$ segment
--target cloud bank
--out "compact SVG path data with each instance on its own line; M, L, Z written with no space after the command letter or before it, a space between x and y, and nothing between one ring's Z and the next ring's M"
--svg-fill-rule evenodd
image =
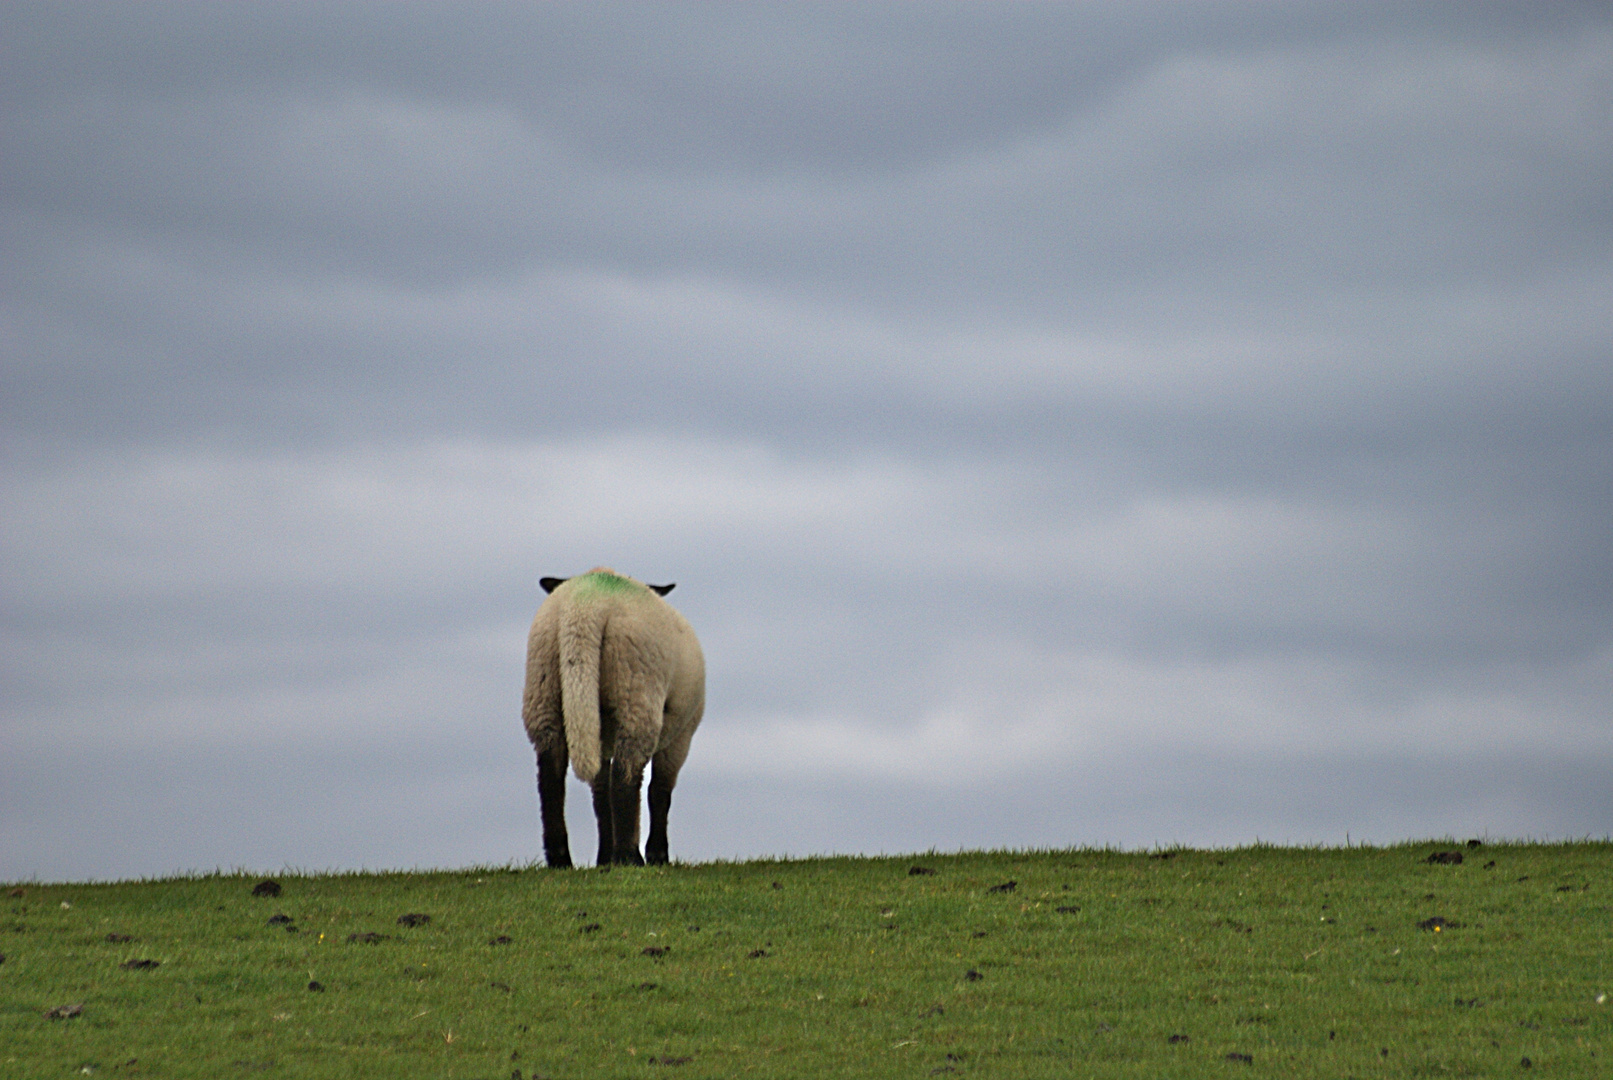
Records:
M1613 214L1613 24L1597 6L1211 6L331 7L150 5L12 10L0 30L1 440L7 525L0 532L0 878L116 876L226 865L370 866L525 861L538 853L531 765L517 716L522 652L541 577L606 563L646 580L671 580L709 655L711 706L679 789L672 848L687 857L1035 844L1391 840L1419 834L1604 835L1613 829L1613 515Z

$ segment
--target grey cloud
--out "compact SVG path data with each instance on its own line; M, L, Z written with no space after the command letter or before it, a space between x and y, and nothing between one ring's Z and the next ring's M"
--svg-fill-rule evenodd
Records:
M1074 279L1103 298L1105 283L1195 278L1209 264L1268 290L1271 264L1281 261L1285 280L1361 286L1390 276L1483 275L1497 258L1559 257L1602 203L1593 175L1607 165L1608 28L1594 20L1522 34L1460 35L1437 44L1348 34L1301 43L1256 33L1233 44L1156 32L1144 50L1112 47L1136 31L1005 31L1000 18L965 39L940 15L917 26L901 16L861 56L864 70L909 81L931 124L896 109L886 131L880 120L887 98L813 61L826 20L764 14L755 28L728 15L708 33L610 33L611 20L578 21L603 38L588 45L561 34L486 31L486 41L552 40L570 64L486 63L403 19L385 35L364 34L353 51L361 57L398 38L479 75L447 87L393 59L383 80L323 58L320 79L297 79L298 48L231 33L218 43L282 68L279 79L211 78L175 95L176 76L88 93L20 93L6 124L17 153L8 185L20 205L46 214L92 215L136 234L259 250L299 264L455 281L536 261L611 263L654 274L694 266L901 302L919 290L1001 304L982 284L998 283L1063 310ZM835 146L794 142L811 118L789 113L757 145L803 155L802 167L784 170L726 154L683 125L646 115L614 142L691 155L678 163L604 155L539 106L550 98L582 102L575 120L612 139L611 93L629 92L648 111L698 119L729 140L760 110L732 93L727 66L706 53L729 55L737 37L768 55L732 64L800 110L825 95L846 100L822 126L889 152L926 129L930 150L891 166L835 167ZM1126 55L1122 70L1082 95L1026 77L1026 67L1082 84L1097 56ZM525 89L533 77L582 81L564 94ZM1012 100L982 109L974 127L968 104L1010 87ZM669 92L654 70L671 62L686 93ZM902 64L901 55L933 50L929 63Z
M1125 758L1007 785L958 784L943 791L914 784L820 783L702 774L695 757L679 789L671 824L674 852L685 860L844 852L899 853L991 847L1073 847L1227 846L1261 840L1278 843L1393 843L1412 837L1512 839L1601 836L1609 816L1606 757L1536 755L1472 756L1433 751L1418 755L1343 757L1324 762L1157 755ZM183 870L302 870L526 864L537 858L536 807L516 737L475 744L422 741L411 745L244 753L193 747L165 756L80 752L43 755L22 771L0 760L0 845L8 853L7 879L109 879ZM573 783L567 806L574 838L592 836L585 789ZM102 793L94 802L69 796L83 786ZM193 824L183 831L158 825L181 818ZM1289 782L1296 769L1309 778L1302 790ZM76 837L78 850L70 853L58 839Z
M100 774L80 744L97 738L159 756L196 743L196 769L256 756L241 783L261 793L308 754L353 755L351 799L370 798L420 763L352 747L468 740L432 791L531 781L520 759L486 771L473 755L524 754L513 714L535 577L607 563L646 579L675 580L713 661L706 824L692 823L691 852L1094 840L1224 842L1286 821L1293 837L1324 837L1356 799L1414 799L1416 761L1494 780L1508 754L1530 763L1486 799L1436 784L1426 816L1384 809L1373 827L1594 829L1608 814L1517 794L1541 777L1604 778L1613 538L1613 325L1610 321L1613 24L1599 5L576 6L152 5L13 7L0 14L1 451L5 453L0 738L42 768ZM958 776L941 751L984 760L1001 730L999 774L1040 755L1057 774L1106 794L1016 833L1009 818L852 830L886 798L858 785L893 783L917 806ZM775 787L834 826L797 834L782 811L739 839L719 829L762 761L782 762ZM1215 791L1215 769L1317 778L1342 769L1325 811ZM1122 771L1158 758L1182 792L1124 828ZM920 766L866 775L843 750L862 739ZM312 859L409 861L369 833ZM15 831L0 850L0 875L52 864ZM417 849L481 858L487 845L455 845L451 814ZM228 829L143 868L167 869L228 845ZM1360 778L1393 759L1399 780L1378 788ZM1421 759L1405 736L1421 727L1441 744ZM241 860L296 858L253 839ZM1583 752L1573 768L1538 749L1549 742ZM1327 754L1282 765L1310 738ZM31 786L19 821L50 803ZM139 814L175 812L127 791Z
M679 597L732 666L722 675L754 709L832 706L911 723L959 678L944 667L972 649L989 656L1016 640L1058 650L1113 650L1153 658L1317 655L1374 662L1379 680L1398 668L1463 672L1505 661L1568 662L1606 645L1607 568L1563 522L1369 503L1076 492L1042 464L791 461L753 446L648 440L574 445L461 446L251 459L166 453L128 462L99 456L7 488L6 501L24 527L6 541L14 687L53 665L36 640L96 628L104 653L65 644L79 689L135 680L156 694L164 683L274 695L276 680L321 683L344 668L351 680L440 665L456 637L471 640L478 670L518 676L516 657L538 573L572 573L601 561L691 583ZM462 673L444 680L439 707L466 690Z

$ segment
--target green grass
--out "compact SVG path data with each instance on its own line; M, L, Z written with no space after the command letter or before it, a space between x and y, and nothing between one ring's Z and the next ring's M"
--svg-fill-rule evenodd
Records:
M449 873L282 876L280 898L253 897L254 877L229 875L95 885L8 885L0 895L0 1076L303 1077L872 1077L1323 1077L1516 1076L1530 1058L1530 1076L1613 1076L1613 974L1613 843L1464 847L1462 865L1429 865L1427 855L1452 843L1340 849L1255 848L1139 854L1087 850L711 864L613 872L488 869ZM46 1009L82 1002L80 1016L49 1020ZM396 921L402 913L429 913L430 923L409 929ZM293 917L296 932L267 923L277 912ZM1417 928L1434 915L1451 923L1441 932ZM364 932L386 935L376 944L349 941Z

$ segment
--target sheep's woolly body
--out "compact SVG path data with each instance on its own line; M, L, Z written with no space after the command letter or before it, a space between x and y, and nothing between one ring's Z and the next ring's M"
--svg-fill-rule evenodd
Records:
M670 791L704 708L704 660L692 628L654 589L602 567L556 584L536 615L529 638L523 720L538 754L556 754L562 770L567 757L577 778L594 785L604 763L615 761L637 776L652 759L657 780ZM631 824L636 845L637 820Z

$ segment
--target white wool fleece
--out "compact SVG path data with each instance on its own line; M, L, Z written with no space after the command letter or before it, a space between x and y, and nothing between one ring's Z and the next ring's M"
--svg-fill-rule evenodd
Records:
M658 772L665 769L673 779L687 754L691 737L704 712L704 656L689 623L649 586L601 566L556 586L537 612L529 637L522 719L535 748L568 754L575 776L591 783L605 760L619 758L641 766L653 758Z

